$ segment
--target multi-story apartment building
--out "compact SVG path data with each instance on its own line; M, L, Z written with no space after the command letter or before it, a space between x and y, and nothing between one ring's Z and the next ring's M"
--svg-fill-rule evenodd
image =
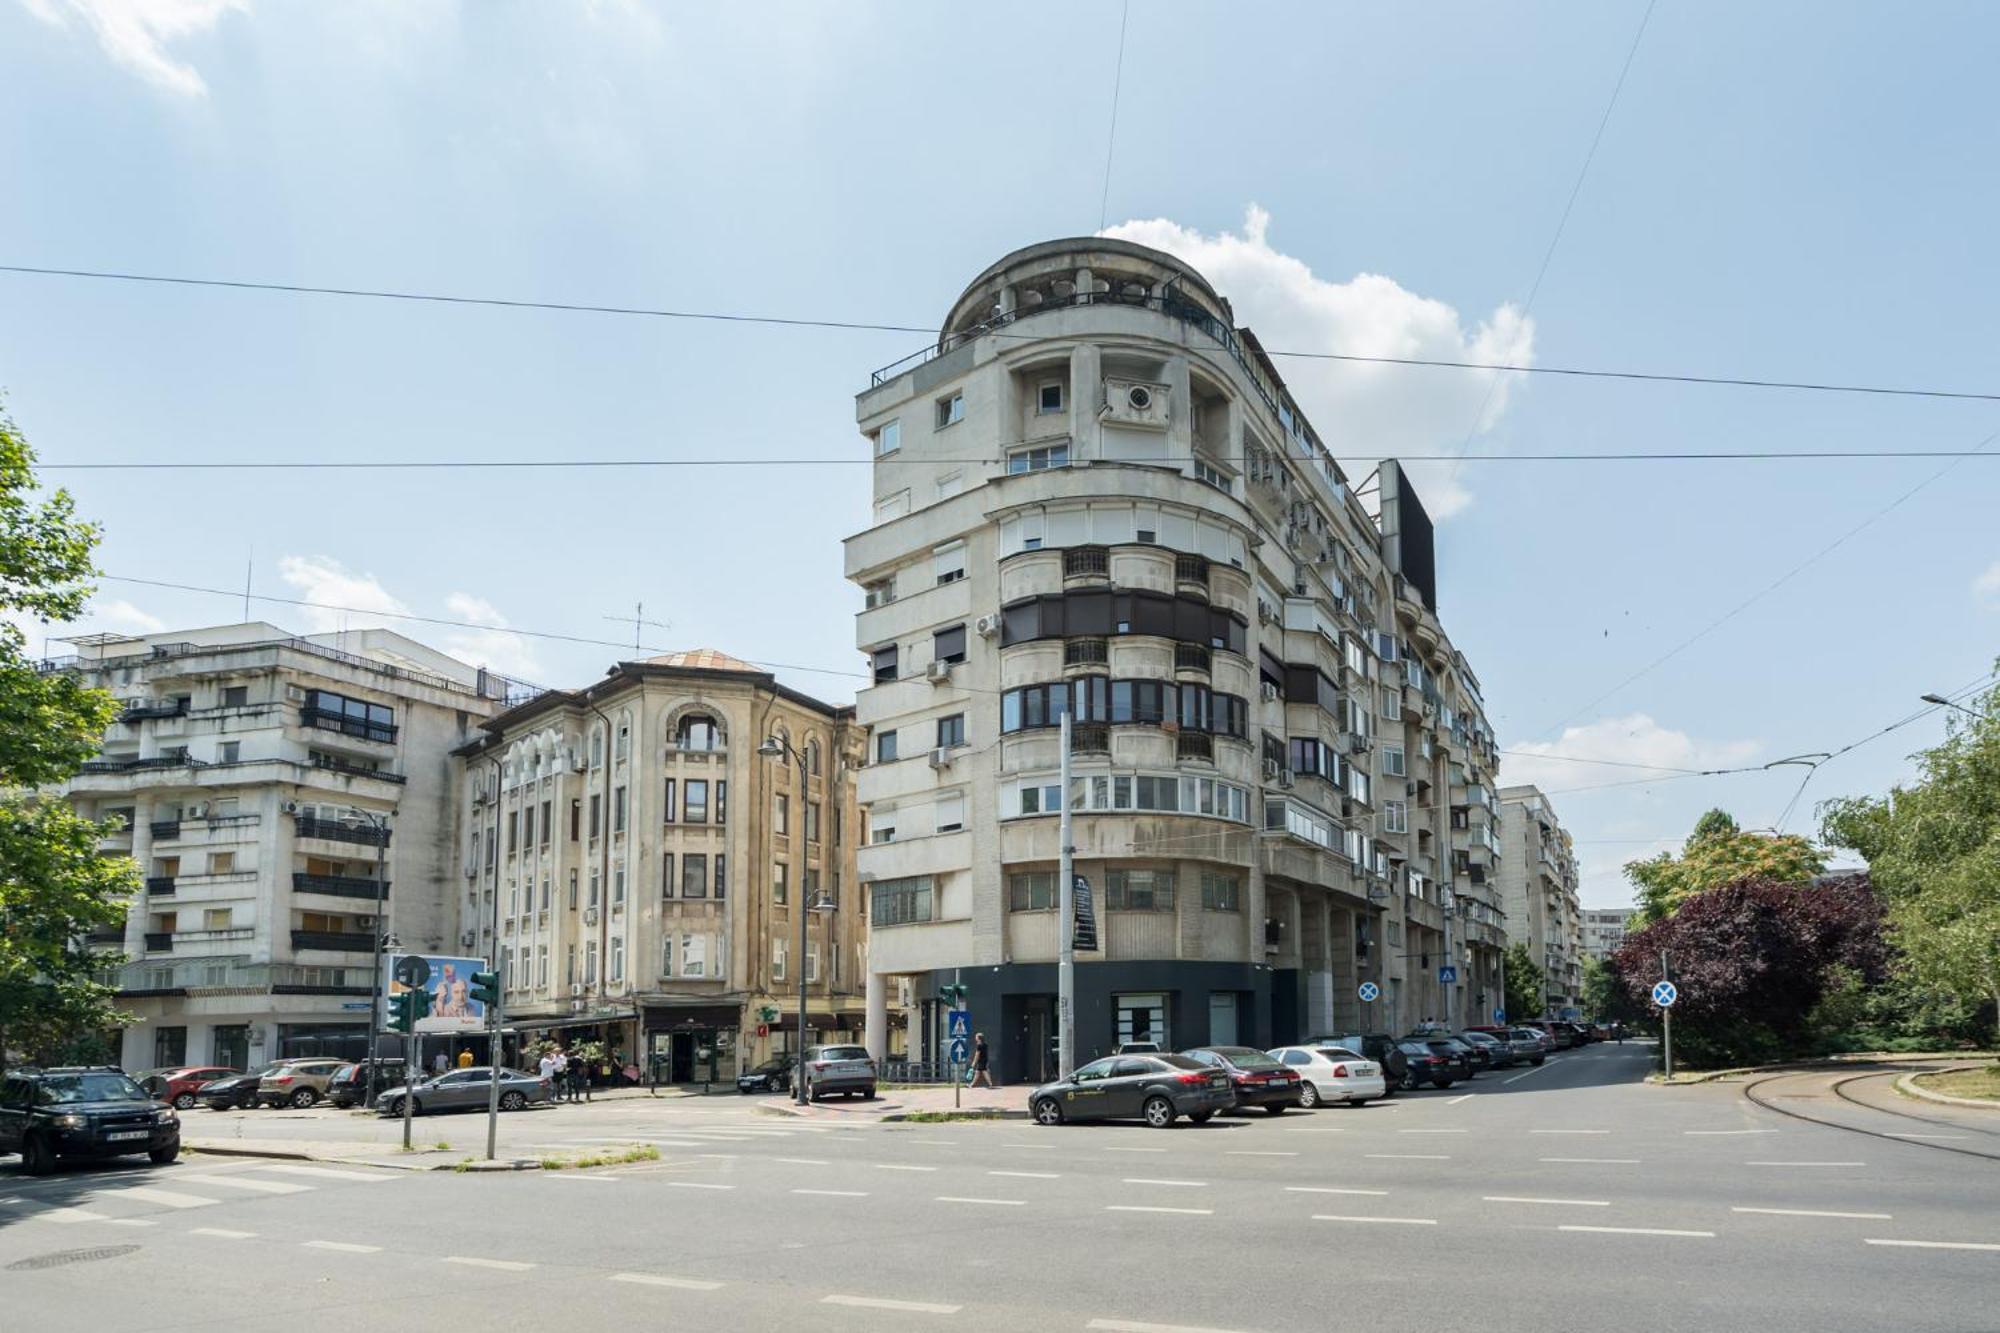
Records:
M1375 506L1364 506L1258 343L1199 272L1162 252L1105 238L1046 242L1008 255L976 278L952 307L935 346L875 374L856 411L874 458L874 524L847 541L847 574L865 590L856 636L875 677L856 704L873 737L860 788L871 834L858 862L870 891L869 1044L936 1059L939 983L962 980L1005 1079L1049 1073L1056 1001L1059 718L1072 714L1075 866L1097 893L1102 950L1078 956L1078 1058L1128 1039L1257 1043L1358 1027L1401 1030L1425 1018L1467 1020L1497 1003L1500 946L1492 783L1498 757L1472 672L1439 625L1430 522L1401 469L1388 462L1368 479Z
M1503 869L1500 875L1509 941L1525 944L1533 960L1544 969L1546 1013L1556 1016L1574 1016L1582 994L1583 916L1578 899L1578 874L1572 838L1560 823L1548 798L1535 786L1502 787L1499 794Z
M1631 908L1598 908L1582 910L1582 950L1586 956L1603 962L1623 944L1627 934L1628 924L1636 910Z
M270 624L249 623L134 637L98 635L72 640L77 654L45 664L112 692L124 705L98 755L61 793L93 818L121 817L126 829L102 845L139 862L146 880L123 930L94 941L128 956L113 976L121 1007L139 1017L123 1036L122 1063L134 1069L191 1062L243 1066L293 1053L359 1056L366 1048L379 922L404 949L433 951L446 944L455 924L449 753L479 720L503 706L509 683L387 630L295 637Z
M460 947L502 961L508 1026L565 1042L592 1040L668 1082L721 1079L796 1042L800 968L809 986L809 1040L850 1039L861 1023L865 937L853 863L859 829L854 778L864 746L850 707L834 707L779 684L772 675L724 654L704 650L620 663L586 689L547 692L482 724L483 736L459 749ZM759 745L773 736L791 748L786 758L760 756ZM801 912L807 913L808 944L798 957Z

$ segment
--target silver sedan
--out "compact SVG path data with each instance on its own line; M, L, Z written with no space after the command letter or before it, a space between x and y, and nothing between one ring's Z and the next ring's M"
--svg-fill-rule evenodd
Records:
M406 1085L385 1089L374 1102L379 1115L400 1116L403 1112L403 1098L410 1097L412 1113L488 1108L493 1070L489 1067L468 1067L417 1082L413 1090ZM548 1080L504 1068L501 1072L498 1103L501 1110L514 1111L551 1100L552 1090Z

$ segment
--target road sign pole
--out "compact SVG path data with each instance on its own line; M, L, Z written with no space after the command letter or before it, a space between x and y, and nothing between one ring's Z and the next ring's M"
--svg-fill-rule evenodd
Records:
M954 1108L959 1108L962 1104L962 1096L963 1080L960 1074L957 1060L954 1058L949 1061L954 1090ZM954 968L954 987L961 987L954 993L962 998L962 969ZM949 1032L949 1015L947 1021L947 1056L955 1056L956 1049ZM961 998L956 1003L963 1004Z
M490 1074L486 1160L493 1161L496 1155L500 1071L502 1066L500 1047L501 1043L501 1007L498 996L504 992L504 962L496 961L493 970L496 976L495 999L487 1004Z
M1065 708L1060 721L1060 789L1058 899L1058 1077L1067 1078L1075 1068L1074 1006L1075 1002L1075 907L1071 801L1070 797L1072 722L1070 710Z
M403 1147L406 1152L411 1149L412 1139L413 1095L416 1077L416 1046L415 1023L414 1017L405 1038L406 1057L405 1090L402 1098L403 1122Z
M1672 1074L1671 1013L1672 1006L1668 1005L1663 1010L1663 1067L1665 1079L1670 1083ZM1662 981L1671 984L1671 977L1668 968L1668 950L1661 950Z

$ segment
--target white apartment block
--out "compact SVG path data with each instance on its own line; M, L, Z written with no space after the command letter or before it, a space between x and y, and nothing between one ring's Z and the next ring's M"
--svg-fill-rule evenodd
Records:
M1633 908L1583 909L1582 916L1582 948L1586 956L1601 961L1607 960L1624 942L1628 932L1628 925L1635 912Z
M45 663L111 692L124 706L98 754L61 792L86 816L123 819L124 831L104 841L105 852L132 856L145 875L124 929L94 941L128 956L112 977L121 1007L142 1019L124 1032L122 1061L130 1070L191 1062L247 1067L288 1054L363 1055L375 974L379 912L389 936L410 951L437 951L455 926L449 752L504 703L510 683L385 629L296 637L271 624L248 623L135 637L98 635L72 640L76 655Z
M482 736L459 749L459 946L469 954L502 961L507 1023L530 1040L595 1041L664 1082L731 1081L738 1071L797 1045L800 971L807 983L809 1041L853 1040L861 1024L865 936L855 889L854 846L859 834L854 777L864 746L850 707L832 706L779 684L770 673L711 649L622 662L584 689L550 691L481 724ZM758 754L766 737L777 737L805 762ZM799 945L800 914L813 901L823 906L807 914L804 954Z
M1499 791L1504 865L1500 876L1509 942L1525 943L1532 958L1544 968L1546 1016L1575 1017L1582 998L1583 916L1578 899L1578 872L1571 835L1562 827L1548 798L1535 786L1506 786ZM1523 1018L1545 1015L1516 1015Z
M1029 246L980 273L952 307L935 347L876 373L856 412L875 459L873 525L846 542L847 575L865 590L856 641L874 667L856 709L873 738L859 787L871 834L858 859L871 904L868 1041L876 1051L938 1058L938 984L963 981L1003 1079L1039 1079L1053 1068L1060 717L1073 717L1075 866L1096 894L1102 950L1078 956L1078 1059L1131 1039L1258 1044L1357 1028L1401 1032L1425 1018L1469 1022L1499 1003L1500 926L1493 782L1498 756L1473 673L1438 621L1430 520L1394 462L1369 476L1365 506L1251 334L1200 274L1169 255L1123 241L1078 238Z

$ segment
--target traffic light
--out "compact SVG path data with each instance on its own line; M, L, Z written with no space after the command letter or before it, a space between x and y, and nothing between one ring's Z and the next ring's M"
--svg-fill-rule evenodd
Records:
M471 974L470 997L488 1006L497 1006L500 1001L500 985L498 973L494 971L476 971Z
M421 989L406 989L391 995L389 1002L388 1026L393 1030L405 1034L414 1033L418 1021L429 1016L432 1006L432 997L428 991Z
M965 1009L970 990L966 985L957 983L949 983L939 986L939 994L949 1008Z

